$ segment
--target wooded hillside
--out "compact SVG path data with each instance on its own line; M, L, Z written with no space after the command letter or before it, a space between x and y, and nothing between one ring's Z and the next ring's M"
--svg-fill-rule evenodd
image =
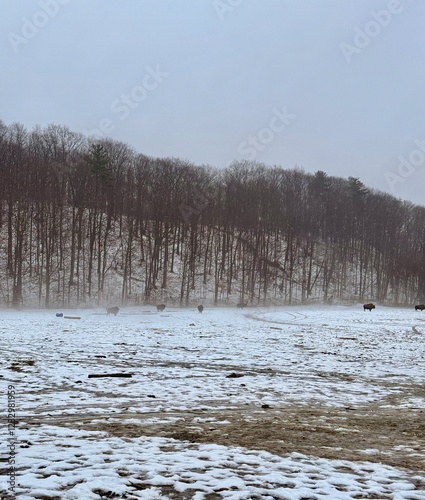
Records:
M109 140L96 140L55 125L28 131L18 124L7 126L0 122L0 306L74 307L104 305L114 303L131 305L160 300L175 304L216 303L290 304L300 302L355 302L371 300L384 304L411 304L425 299L425 208L367 188L358 178L334 178L319 170L313 176L300 169L288 169L238 161L222 171L175 158L150 158L134 151L126 144Z

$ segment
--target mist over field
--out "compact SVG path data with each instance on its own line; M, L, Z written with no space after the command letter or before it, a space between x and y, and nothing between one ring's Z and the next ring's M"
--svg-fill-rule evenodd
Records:
M321 171L310 174L298 168L290 170L247 161L236 162L221 171L175 158L152 158L134 151L129 145L115 141L90 138L59 125L28 131L21 125L0 126L0 263L0 304L9 307L81 307L154 303L235 305L240 302L256 305L282 305L303 303L348 304L375 301L383 305L416 305L425 302L425 208L369 188L356 177L338 178Z

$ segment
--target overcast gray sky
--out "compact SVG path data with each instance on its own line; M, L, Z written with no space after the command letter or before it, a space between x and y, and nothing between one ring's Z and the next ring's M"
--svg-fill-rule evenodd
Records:
M34 125L61 124L80 132L97 134L126 142L143 154L161 157L172 156L221 168L236 160L248 159L289 168L299 166L310 172L324 170L330 175L359 177L365 184L424 205L425 167L425 2L417 0L0 0L0 117L7 125L17 121L31 129Z

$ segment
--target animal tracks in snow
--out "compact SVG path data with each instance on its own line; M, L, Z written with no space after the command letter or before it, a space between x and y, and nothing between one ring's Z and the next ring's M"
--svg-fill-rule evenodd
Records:
M47 497L98 499L110 491L117 498L177 498L184 492L192 498L271 498L348 498L424 498L423 477L415 471L425 470L424 416L425 408L425 347L420 320L407 309L380 308L368 315L354 307L306 307L299 310L292 308L253 309L248 315L232 309L209 309L203 315L191 310L167 308L168 315L146 314L139 307L126 311L112 319L95 311L71 311L82 319L66 326L62 317L52 319L52 311L5 311L0 314L2 324L0 384L15 386L20 461L17 475L23 499ZM258 465L245 471L240 464L226 469L224 457L235 453L236 446L242 462L249 460ZM90 373L132 372L132 379L88 378ZM161 464L167 461L174 475L159 469L148 475L143 460ZM185 459L203 463L203 480ZM364 460L385 463L395 469L380 468L379 464L363 465ZM374 475L373 481L364 475L368 467ZM151 451L145 455L138 455L142 446ZM262 470L270 470L274 478L263 475ZM0 496L4 494L5 483L0 483ZM341 472L337 484L331 477ZM216 469L214 459L223 456ZM83 470L81 463L94 465ZM137 467L134 456L142 460ZM218 476L226 482L220 487ZM239 378L227 377L234 372ZM293 474L283 472L289 467Z

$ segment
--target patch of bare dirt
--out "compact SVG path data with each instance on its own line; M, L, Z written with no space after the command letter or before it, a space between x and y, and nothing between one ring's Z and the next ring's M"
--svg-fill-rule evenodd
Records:
M308 407L304 406L296 407L260 409L246 406L234 409L215 411L205 410L179 411L145 414L115 414L112 421L99 422L99 415L93 415L95 422L88 416L82 424L72 417L53 417L46 423L106 432L113 436L128 438L144 436L157 436L202 443L212 443L245 447L249 449L262 450L281 456L294 452L325 458L376 462L420 472L425 472L425 410L396 409L368 406L354 409L350 408ZM125 422L130 419L141 419L139 424Z

